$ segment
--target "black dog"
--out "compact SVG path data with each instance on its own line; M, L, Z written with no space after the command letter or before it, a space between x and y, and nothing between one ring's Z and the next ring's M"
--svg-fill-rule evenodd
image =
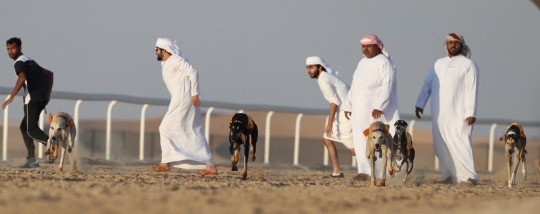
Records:
M395 129L395 134L393 138L394 144L392 153L393 152L395 159L391 163L395 166L396 172L400 172L402 167L405 162L407 162L407 173L402 183L403 187L407 184L410 172L412 172L415 155L415 151L412 145L412 136L406 130L408 124L403 120L397 120L395 124L394 123ZM397 161L402 160L400 165L398 167Z
M242 180L246 180L247 176L247 171L248 155L251 151L251 160L255 162L256 144L258 137L258 130L257 126L250 116L242 113L236 113L231 119L229 128L230 132L229 138L230 144L229 150L230 150L232 165L231 171L238 171L237 164L239 160L240 145L243 144L245 149L244 150L244 167L242 173Z

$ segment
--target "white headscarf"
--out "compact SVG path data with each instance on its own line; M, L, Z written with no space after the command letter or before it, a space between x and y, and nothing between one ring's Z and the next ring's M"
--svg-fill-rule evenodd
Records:
M171 39L167 38L158 38L156 43L156 47L160 48L165 50L171 54L174 54L182 56L182 55L177 45L176 46L176 41L173 42Z
M317 56L311 56L306 59L306 65L320 65L325 68L326 71L331 74L335 76L340 76L340 73L331 69L325 62L321 57Z

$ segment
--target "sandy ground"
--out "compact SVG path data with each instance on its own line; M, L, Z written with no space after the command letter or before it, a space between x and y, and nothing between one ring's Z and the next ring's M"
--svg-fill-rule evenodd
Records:
M415 129L414 143L417 154L414 170L408 187L400 187L402 177L389 178L387 187L369 187L369 182L358 182L351 179L357 172L350 164L351 156L343 145L338 145L339 160L346 179L333 179L328 177L332 169L328 166L323 166L323 153L322 134L324 117L305 116L302 120L299 166L293 166L294 126L296 115L277 113L273 117L272 135L270 150L270 165L262 165L264 151L264 134L259 137L257 161L250 162L248 181L241 181L239 172L230 172L227 135L230 115L214 115L212 119L210 145L220 176L200 178L195 171L177 170L164 174L149 172L147 166L158 163L160 159L159 137L156 133L161 118L151 118L147 120L147 132L145 144L145 161L138 161L139 153L138 121L114 121L113 126L113 142L110 161L104 161L104 121L81 121L80 132L81 144L74 150L78 153L81 173L74 173L66 161L63 174L56 173L57 164L52 165L40 160L41 168L36 170L21 170L16 167L24 162L25 149L16 123L10 123L9 130L8 162L0 162L0 214L26 213L181 213L407 213L537 213L540 208L540 176L534 166L534 160L540 158L540 140L532 140L526 145L529 151L527 167L529 175L526 181L519 175L516 188L509 189L503 184L506 179L502 142L497 141L494 150L493 173L487 173L487 137L478 137L473 139L475 166L480 177L479 185L475 186L464 184L452 185L440 184L438 172L433 170L433 149L429 130ZM252 117L256 120L260 130L264 132L266 113L251 112Z
M509 189L503 186L504 177L502 173L479 173L480 181L476 187L466 184L449 185L440 183L437 172L419 169L414 171L408 187L400 186L401 177L389 178L387 187L370 187L368 182L353 181L351 177L356 174L353 169L344 170L346 178L340 179L328 178L329 168L317 167L281 165L266 166L257 163L251 164L247 181L241 181L238 172L230 172L226 164L217 166L221 174L215 177L198 177L194 171L176 169L168 173L159 173L149 172L146 167L148 163L104 163L86 161L80 167L83 172L75 173L68 171L60 174L56 172L57 165L42 163L41 169L29 170L20 170L15 167L21 160L0 163L0 209L3 214L39 212L44 213L225 213L391 213L395 212L408 213L458 213L536 213L540 205L540 179L537 172L531 171L526 181L519 177L515 188Z

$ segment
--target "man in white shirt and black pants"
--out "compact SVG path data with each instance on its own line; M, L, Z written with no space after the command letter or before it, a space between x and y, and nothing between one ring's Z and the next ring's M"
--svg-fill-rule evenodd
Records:
M33 60L23 55L21 47L22 43L20 39L15 37L6 41L7 50L9 57L15 61L14 68L18 78L10 97L1 105L4 110L12 101L21 88L25 90L23 99L24 101L24 117L20 126L24 142L28 152L26 163L19 168L38 168L39 166L35 157L35 151L34 140L45 145L48 139L47 134L39 128L38 123L40 114L50 100L50 95L53 84L53 73L50 71L41 67Z

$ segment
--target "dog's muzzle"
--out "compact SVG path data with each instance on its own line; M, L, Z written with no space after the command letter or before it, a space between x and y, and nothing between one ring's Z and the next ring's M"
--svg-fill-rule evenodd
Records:
M380 151L381 149L380 150L380 145L379 144L375 144L375 151Z

